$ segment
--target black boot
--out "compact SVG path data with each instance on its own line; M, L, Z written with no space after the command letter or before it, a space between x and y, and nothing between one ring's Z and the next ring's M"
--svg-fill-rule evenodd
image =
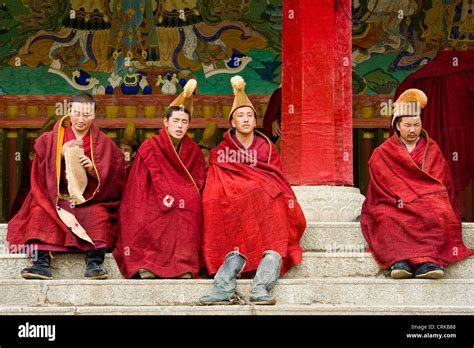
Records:
M436 264L428 262L427 263L423 263L418 265L416 270L415 275L416 278L429 279L439 279L443 277L444 275L444 269L440 266Z
M88 251L85 259L86 263L86 269L84 277L88 279L107 279L108 275L106 271L102 268L102 266L105 256L107 249L105 248L100 248Z
M21 271L21 276L26 279L41 279L48 280L52 279L52 275L51 271L50 264L51 259L48 251L38 250L37 260L35 260L33 266L26 268Z
M393 264L390 268L390 274L391 278L396 279L403 279L412 278L414 274L412 267L410 266L408 262L404 261L400 261Z

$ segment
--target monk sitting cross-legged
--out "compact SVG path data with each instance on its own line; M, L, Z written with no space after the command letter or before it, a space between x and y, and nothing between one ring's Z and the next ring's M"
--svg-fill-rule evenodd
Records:
M115 222L125 176L124 160L121 152L115 144L92 123L95 117L95 101L89 94L79 94L72 97L71 116L64 116L56 123L53 130L45 133L35 141L34 148L35 152L31 175L31 189L21 209L9 223L7 239L10 245L28 244L31 248L37 250L37 258L32 266L22 270L21 275L28 279L52 279L50 253L54 251L59 252L86 252L86 268L84 276L89 279L104 279L108 276L102 265L107 250L112 250L116 237L116 229Z
M383 269L390 269L390 276L396 279L413 277L434 279L443 277L444 272L443 268L474 253L463 244L460 217L455 207L455 200L449 168L438 146L422 128L420 110L427 104L427 97L421 90L409 89L399 96L395 104L392 124L396 133L376 149L369 160L370 181L361 216L362 231L374 258Z
M166 113L164 124L158 135L146 140L141 146L134 160L124 193L119 213L119 237L113 254L121 272L127 278L139 277L143 279L162 278L191 278L196 276L201 266L200 250L202 229L201 191L205 177L205 167L204 158L198 146L187 134L192 112L192 95L196 85L196 80L189 80L183 91L172 103Z

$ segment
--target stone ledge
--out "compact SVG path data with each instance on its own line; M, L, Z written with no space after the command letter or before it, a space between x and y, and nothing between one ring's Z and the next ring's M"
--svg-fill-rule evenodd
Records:
M210 292L213 280L109 280L105 281L67 280L38 281L30 280L0 280L0 307L9 306L163 306L196 305L199 297ZM420 280L416 279L402 280L354 278L321 278L317 279L280 279L273 291L279 304L304 305L316 304L321 305L391 306L453 306L470 307L474 306L474 280L451 279L433 280ZM243 296L248 296L252 280L239 280L237 289Z
M304 252L301 264L296 266L287 273L284 277L293 279L300 278L348 277L360 277L385 278L385 272L381 270L369 253L346 253L314 252ZM52 262L52 270L54 278L59 279L82 279L85 267L84 254L56 254L55 258ZM22 279L20 275L20 270L31 265L31 263L27 256L23 254L0 254L0 279ZM445 272L445 278L474 279L474 257L470 257L460 262L455 263L448 267ZM115 261L111 254L107 254L104 264L109 274L109 279L124 279L119 271Z
M58 307L60 306L34 307L5 306L0 307L0 315L122 315L474 315L474 310L473 306L373 306L321 305L277 305L273 306L256 306L252 307L247 305L217 306L83 306L79 307L75 306Z
M366 244L360 228L360 224L356 222L313 222L309 221L305 232L301 241L301 245L305 251L319 251L332 250L337 247L343 247L358 251L362 251ZM474 249L474 223L463 223L463 238L467 246ZM7 224L0 224L0 253L5 249Z

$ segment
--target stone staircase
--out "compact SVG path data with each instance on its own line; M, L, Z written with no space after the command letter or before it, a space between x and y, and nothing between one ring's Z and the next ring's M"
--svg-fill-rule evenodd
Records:
M82 280L85 265L83 254L56 254L52 263L54 281L24 280L18 275L21 269L31 264L24 254L6 254L6 224L0 224L0 315L13 314L67 315L74 314L176 314L180 315L282 314L474 314L474 256L446 268L446 278L439 280L423 280L419 279L393 280L380 270L370 254L364 252L365 243L358 223L309 223L301 244L305 250L302 263L294 268L278 281L274 291L278 301L276 306L231 305L227 306L197 306L197 299L211 290L213 281L208 279L196 280L134 280L122 279L112 255L107 255L105 265L111 278L104 281ZM463 238L469 247L474 248L474 224L463 224ZM236 290L247 297L250 290L251 280L240 279Z

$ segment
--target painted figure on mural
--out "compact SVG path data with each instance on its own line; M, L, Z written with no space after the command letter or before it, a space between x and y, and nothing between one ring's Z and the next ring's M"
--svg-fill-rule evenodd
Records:
M384 269L389 269L391 277L397 279L416 277L417 278L436 279L444 276L444 267L472 255L474 251L465 246L462 237L461 219L456 206L450 169L436 142L431 139L422 127L421 110L429 102L424 92L417 89L408 89L400 95L395 103L392 125L396 133L376 149L369 160L370 180L361 216L361 225L364 236L369 245L369 250L379 265Z
M193 111L192 96L197 84L195 80L189 80L183 91L170 105L163 122L164 126L158 135L146 140L139 148L128 179L119 213L119 235L116 247L113 253L122 275L127 278L195 278L202 266L200 249L201 245L202 223L201 193L205 178L205 166L203 156L198 146L187 134Z
M270 293L280 275L284 275L289 269L300 262L302 257L302 250L299 243L306 226L306 220L291 188L281 171L280 158L274 144L263 134L256 130L257 113L245 91L245 81L239 76L234 76L231 80L235 96L229 119L232 129L225 133L223 141L210 153L207 181L203 194L204 228L202 246L205 263L209 274L214 274L214 288L212 293L201 298L200 302L205 305L228 304L235 295L236 287L236 277L240 274L256 271L249 300L256 304L274 304L275 300Z
M33 266L23 269L21 273L22 277L28 279L52 279L51 266L51 252L86 252L86 269L83 277L90 279L105 279L109 275L102 267L106 251L113 248L116 237L115 221L125 177L124 158L122 153L112 140L99 130L93 123L95 116L95 100L87 93L72 96L71 112L56 122L52 131L46 132L36 140L31 176L31 189L21 209L9 223L7 239L11 245L29 245L31 250L37 250Z

